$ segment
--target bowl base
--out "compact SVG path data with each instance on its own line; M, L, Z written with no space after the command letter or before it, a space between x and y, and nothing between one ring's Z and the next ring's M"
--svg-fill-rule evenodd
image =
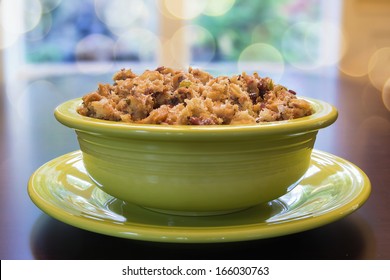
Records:
M143 207L143 208L151 211L169 215L182 216L208 216L223 215L241 211L247 209L248 207L241 208L229 210L213 211L182 211L170 210L153 208L147 207Z

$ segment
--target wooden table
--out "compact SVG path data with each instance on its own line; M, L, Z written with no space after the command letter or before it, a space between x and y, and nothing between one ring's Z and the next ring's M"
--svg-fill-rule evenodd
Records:
M82 230L58 221L41 212L31 201L27 193L27 183L30 176L37 168L46 162L63 154L79 148L73 131L60 125L53 117L53 109L61 102L84 94L95 89L97 82L110 82L110 75L97 76L77 75L55 76L31 79L24 79L4 84L0 88L1 105L0 110L0 155L0 259L7 259L272 259L390 259L390 113L383 104L380 91L376 90L368 81L330 75L287 73L282 82L303 96L318 98L334 104L339 110L339 118L335 124L319 133L315 148L328 152L351 161L362 169L370 178L372 185L372 193L365 205L354 213L336 222L311 230L286 236L260 240L231 243L209 244L172 244L130 240L112 237Z

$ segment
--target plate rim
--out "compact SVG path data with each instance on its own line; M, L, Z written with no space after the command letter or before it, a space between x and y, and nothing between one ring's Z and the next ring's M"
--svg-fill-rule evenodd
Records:
M355 170L362 180L358 194L354 197L336 208L321 215L306 217L302 219L273 224L267 228L267 223L260 223L239 225L208 227L191 227L187 226L173 227L157 225L149 225L130 222L126 224L115 224L88 218L84 216L77 216L70 213L50 202L45 200L36 187L36 179L44 168L67 158L73 158L80 155L81 151L79 150L68 153L51 160L39 167L31 176L29 180L27 189L29 197L38 208L48 215L56 219L69 225L89 231L106 235L129 239L158 242L181 243L212 243L244 241L282 236L312 229L325 225L338 220L350 214L358 209L366 202L370 195L371 191L371 184L369 178L359 167L345 159L323 151L313 149L313 154L327 156L339 164L347 165ZM158 234L155 232L158 228Z

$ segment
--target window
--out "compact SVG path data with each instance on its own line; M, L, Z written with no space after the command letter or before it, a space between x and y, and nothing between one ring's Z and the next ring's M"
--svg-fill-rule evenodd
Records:
M112 70L119 65L156 65L169 63L185 66L190 64L210 69L223 67L232 71L263 69L274 72L276 76L282 76L286 66L301 70L311 70L337 63L340 32L338 18L340 7L339 1L305 0L252 1L244 0L200 0L196 1L180 0L66 0L1 0L0 7L2 17L1 26L6 39L0 47L6 48L19 42L23 46L18 49L24 53L22 61L27 65L35 67L39 65L76 65L78 70L103 72Z

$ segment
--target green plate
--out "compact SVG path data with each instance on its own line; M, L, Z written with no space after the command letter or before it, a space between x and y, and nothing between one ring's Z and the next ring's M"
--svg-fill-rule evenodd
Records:
M304 178L297 187L287 194L275 200L242 211L224 215L191 217L168 215L148 210L133 204L126 203L107 194L98 188L88 176L83 165L81 152L78 151L64 155L49 162L42 166L31 176L28 186L28 192L33 202L41 209L49 215L61 221L83 229L103 234L125 238L151 241L192 243L225 242L259 239L285 235L318 227L337 220L355 211L368 199L371 188L369 179L358 167L343 159L321 151L313 150L311 164Z

